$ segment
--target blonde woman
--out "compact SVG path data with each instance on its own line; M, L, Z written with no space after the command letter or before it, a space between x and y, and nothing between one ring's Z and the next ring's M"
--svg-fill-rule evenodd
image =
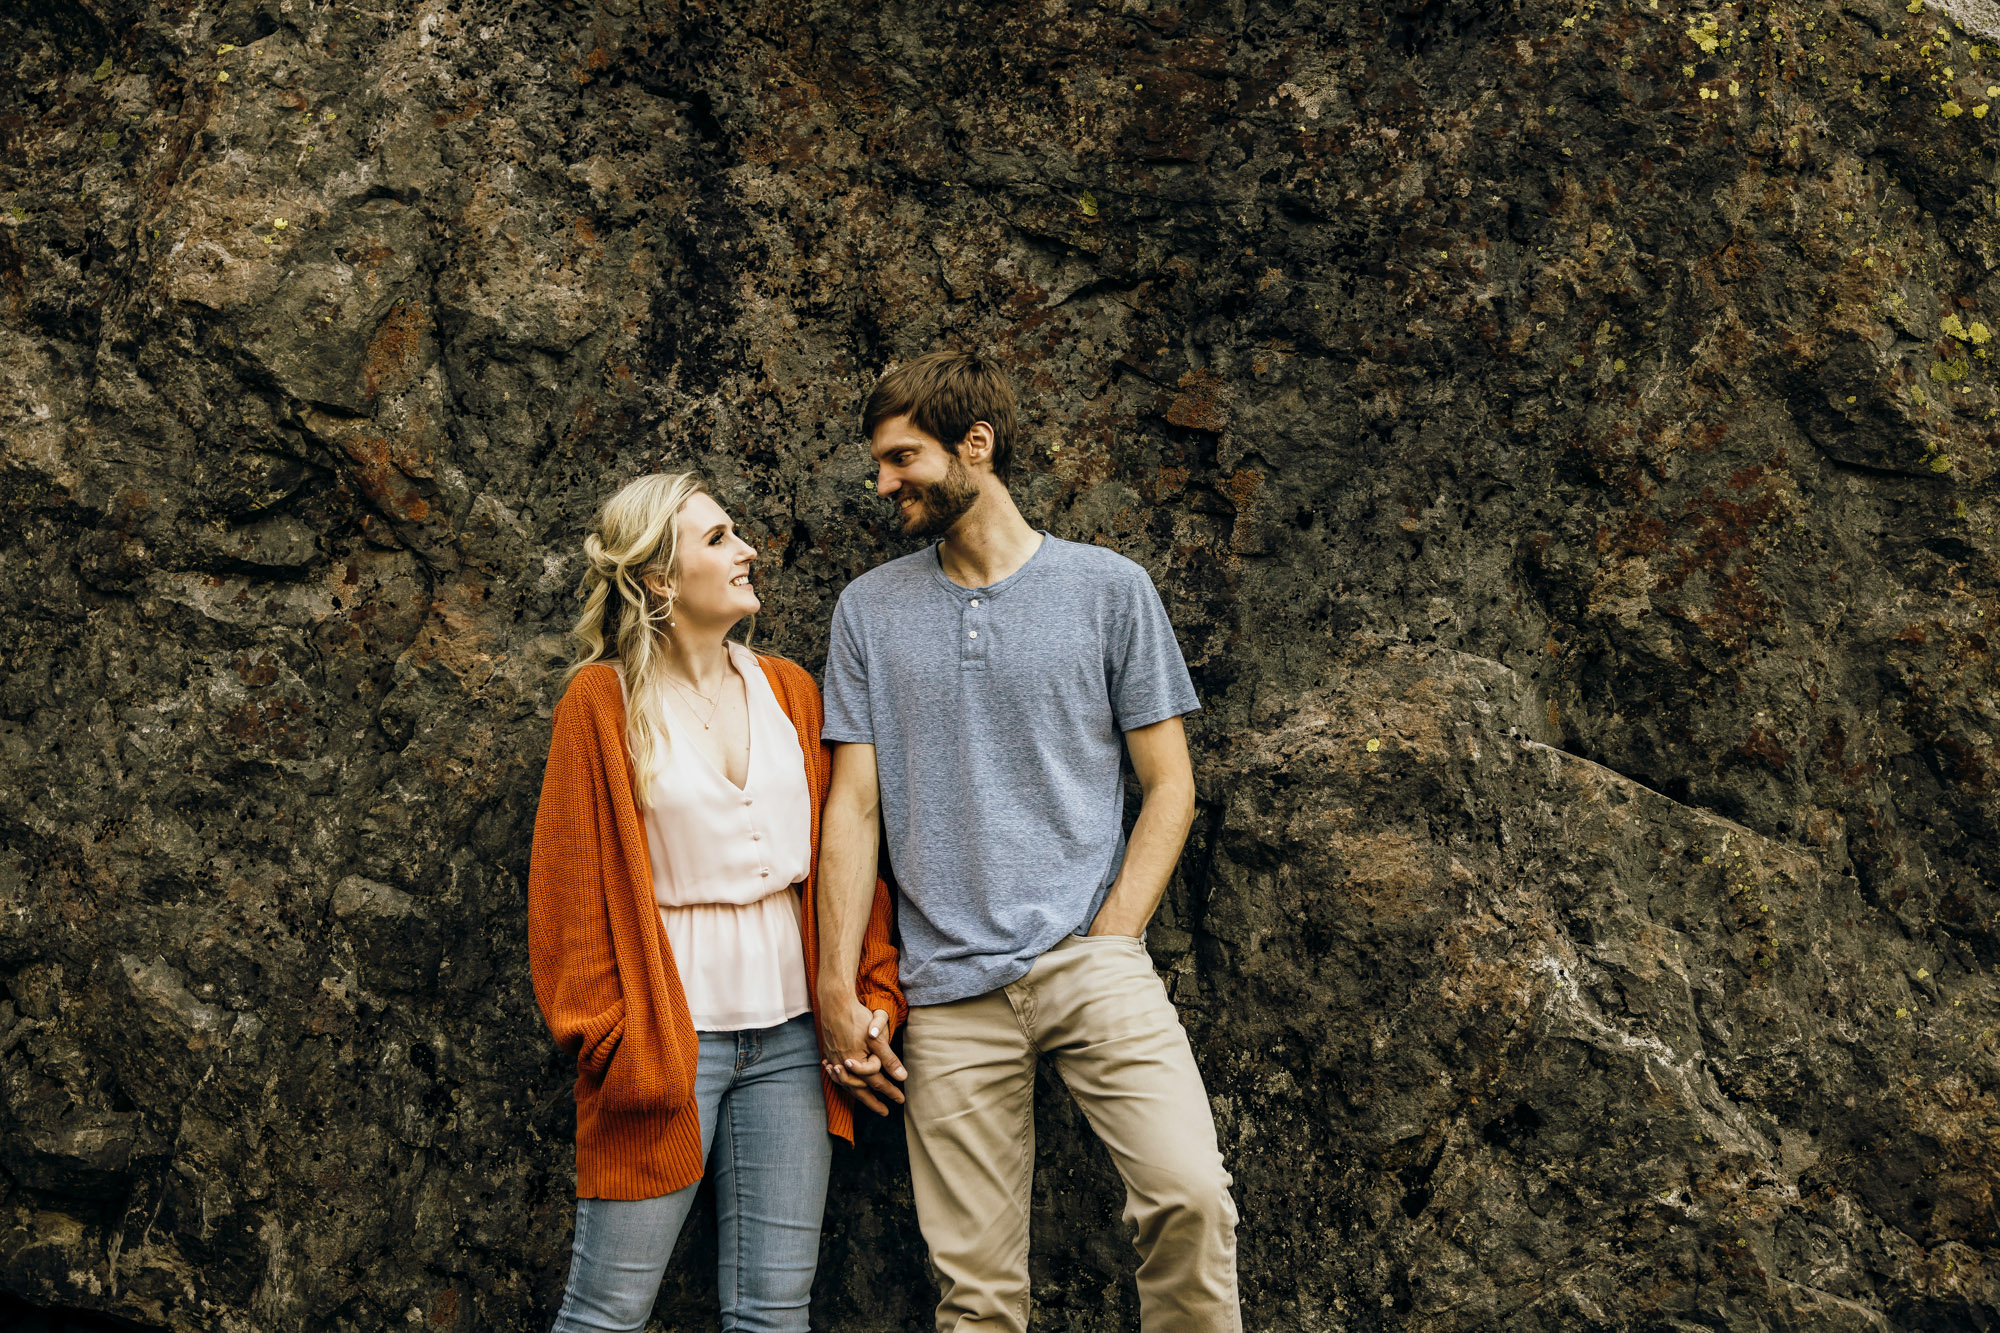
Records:
M852 1141L851 1111L823 1070L811 1002L817 990L813 858L829 770L819 692L804 669L727 639L730 629L760 608L749 578L756 552L692 473L640 477L609 499L585 541L584 612L572 633L579 650L557 710L533 839L529 889L530 960L536 997L557 1045L575 1060L577 1206L571 1268L555 1332L643 1328L705 1165L716 1181L723 1328L805 1332L834 1133ZM872 1054L848 1067L868 1085L848 1095L884 1114L902 1072L886 1042L904 1015L888 933L888 890L879 884L855 993L878 1029Z

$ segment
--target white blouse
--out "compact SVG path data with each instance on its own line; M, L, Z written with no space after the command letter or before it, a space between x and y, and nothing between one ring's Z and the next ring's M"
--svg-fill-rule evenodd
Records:
M730 661L746 685L750 755L742 788L735 786L687 736L687 728L669 706L662 709L669 747L664 768L643 809L656 899L697 1031L724 1031L773 1027L810 1009L797 890L811 868L811 810L803 757L795 729L750 650L732 641L726 647Z

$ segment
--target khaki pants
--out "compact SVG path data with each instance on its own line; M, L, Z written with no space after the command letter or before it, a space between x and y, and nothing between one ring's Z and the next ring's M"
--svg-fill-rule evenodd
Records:
M935 1320L940 1333L992 1330L1021 1333L1027 1328L1029 1215L1034 1143L1033 1092L1037 1055L1048 1052L1128 1187L1124 1219L1136 1229L1140 1307L1144 1333L1236 1333L1241 1327L1235 1267L1234 1209L1205 1091L1186 1036L1142 941L1128 937L1067 938L1034 962L1027 976L995 992L967 1000L911 1009L905 1029L906 1127L919 1223L943 1291Z

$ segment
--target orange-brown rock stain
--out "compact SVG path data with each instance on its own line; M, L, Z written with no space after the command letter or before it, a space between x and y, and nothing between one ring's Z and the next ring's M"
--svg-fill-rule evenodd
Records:
M424 331L427 321L426 311L419 302L405 301L394 305L369 340L363 360L363 391L371 398L381 394L398 392L410 385L422 369Z
M1226 430L1228 422L1224 382L1204 368L1184 373L1178 381L1179 393L1169 406L1165 415L1167 421L1176 426L1219 434Z

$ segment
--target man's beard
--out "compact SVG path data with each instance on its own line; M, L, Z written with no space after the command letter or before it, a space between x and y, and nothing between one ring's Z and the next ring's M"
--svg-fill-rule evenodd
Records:
M920 511L914 522L904 527L904 536L928 538L944 534L972 507L979 497L980 489L970 473L954 455L949 460L947 472L941 482L919 488L916 508Z

